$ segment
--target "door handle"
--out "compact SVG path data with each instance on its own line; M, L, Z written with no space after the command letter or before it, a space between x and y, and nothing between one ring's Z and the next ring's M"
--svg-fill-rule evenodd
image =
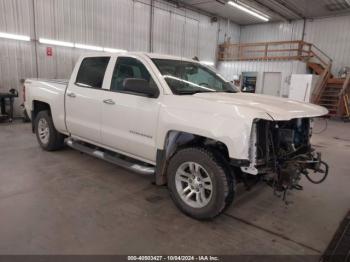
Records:
M76 97L75 93L71 92L67 92L67 96L74 98Z
M113 105L116 103L111 99L106 99L102 101L106 104Z

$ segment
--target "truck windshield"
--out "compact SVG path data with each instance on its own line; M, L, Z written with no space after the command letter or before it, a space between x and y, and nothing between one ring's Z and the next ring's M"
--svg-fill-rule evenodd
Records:
M207 67L195 62L191 62L178 60L160 59L151 59L155 64L161 73L174 94L180 95L183 94L192 94L204 92L223 92L236 93L237 91L233 85L219 77L215 72L211 70Z

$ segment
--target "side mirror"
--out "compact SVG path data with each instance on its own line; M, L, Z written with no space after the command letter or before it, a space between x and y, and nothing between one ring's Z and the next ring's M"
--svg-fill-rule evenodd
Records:
M123 87L124 91L142 95L149 97L157 97L159 94L159 90L156 88L152 88L146 80L137 78L125 78L123 82Z

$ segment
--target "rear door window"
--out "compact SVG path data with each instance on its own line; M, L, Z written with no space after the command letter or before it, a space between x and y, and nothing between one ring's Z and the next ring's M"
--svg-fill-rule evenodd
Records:
M76 80L76 84L83 87L94 88L100 89L102 86L105 73L106 70L110 59L110 57L87 57L89 58L84 58L81 63L77 76Z

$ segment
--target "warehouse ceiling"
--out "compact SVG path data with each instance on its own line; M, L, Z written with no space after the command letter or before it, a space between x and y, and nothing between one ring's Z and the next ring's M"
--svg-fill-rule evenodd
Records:
M314 18L327 17L350 13L350 0L240 0L240 2L269 16L271 22L283 21L287 21L306 18ZM227 18L238 24L243 25L261 23L261 20L229 5L227 0L178 0L178 4L185 4L212 14Z

